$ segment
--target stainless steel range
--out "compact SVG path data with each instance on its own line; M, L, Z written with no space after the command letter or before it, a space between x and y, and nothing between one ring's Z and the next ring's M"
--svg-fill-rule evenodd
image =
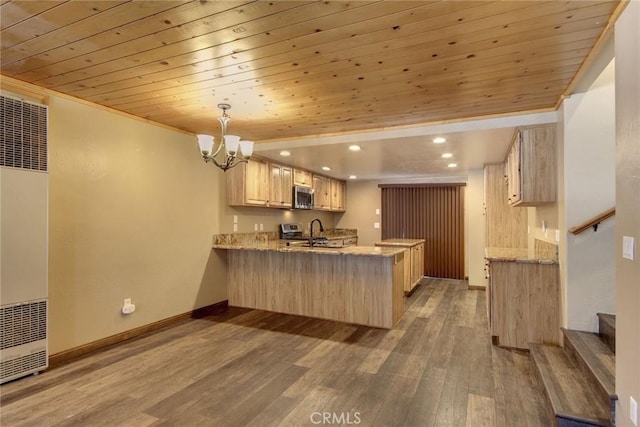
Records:
M304 236L302 224L296 223L291 223L287 224L280 224L280 238L284 240L299 241L307 241L311 245L316 246L320 246L327 245L328 241L327 237L319 236L315 236L312 238L309 236Z

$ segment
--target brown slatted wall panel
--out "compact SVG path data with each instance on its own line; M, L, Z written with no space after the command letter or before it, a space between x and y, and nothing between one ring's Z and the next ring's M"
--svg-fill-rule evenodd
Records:
M464 279L464 186L440 186L422 186L410 187L406 186L392 187L382 186L382 238L425 238L425 275L435 277Z

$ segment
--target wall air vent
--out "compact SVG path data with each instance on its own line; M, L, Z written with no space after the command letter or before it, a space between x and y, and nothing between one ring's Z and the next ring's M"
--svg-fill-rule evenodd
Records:
M47 300L30 303L25 303L6 306L0 308L0 324L3 330L0 339L0 349L5 349L18 346L27 343L46 339L47 329Z
M48 366L47 333L47 299L25 303L11 304L0 307L0 326L2 330L0 354L0 384L4 382L43 370Z
M47 107L0 95L0 166L43 171L47 171Z

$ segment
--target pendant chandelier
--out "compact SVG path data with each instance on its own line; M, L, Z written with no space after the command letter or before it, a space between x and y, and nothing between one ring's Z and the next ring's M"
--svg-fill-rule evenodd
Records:
M227 126L230 121L230 118L226 111L232 107L228 104L222 103L216 106L222 110L222 115L217 118L221 125L221 140L214 152L214 137L210 135L205 135L201 134L197 135L200 151L205 162L213 162L216 166L225 171L243 162L247 162L253 153L253 141L240 141L240 136L226 134L227 130Z

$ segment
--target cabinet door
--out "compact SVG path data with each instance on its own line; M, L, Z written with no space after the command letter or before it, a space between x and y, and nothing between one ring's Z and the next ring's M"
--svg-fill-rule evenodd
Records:
M519 131L510 152L510 175L508 183L508 199L511 204L520 202L521 198L521 155L522 133Z
M282 207L291 208L292 206L292 194L293 188L292 177L293 173L292 168L286 166L282 166L281 169L280 179L281 179L281 205Z
M268 205L271 207L290 208L292 205L292 170L290 167L271 163L270 165L269 190L269 201Z
M282 166L275 164L270 164L269 189L269 206L278 207L281 205L282 199L281 171Z
M245 173L245 203L249 205L267 205L269 196L269 166L265 161L257 160L251 160L246 164Z
M307 171L299 169L293 169L293 185L297 185L302 186L311 187L313 183L312 178L312 174Z
M412 272L412 282L414 286L423 276L424 272L424 254L423 250L424 246L422 244L411 247L411 256L412 260L411 264Z
M330 185L329 178L322 176L317 175L313 175L314 201L314 209L325 210L329 210L331 206L330 205Z
M332 179L330 180L331 190L331 210L336 211L345 211L345 182L337 180Z

